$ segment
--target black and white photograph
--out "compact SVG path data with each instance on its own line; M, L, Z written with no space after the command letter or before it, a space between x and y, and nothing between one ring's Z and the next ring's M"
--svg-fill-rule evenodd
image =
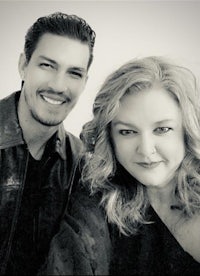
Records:
M0 0L0 30L1 34L0 69L1 74L0 91L0 275L123 275L146 276L179 276L200 275L200 39L199 35L200 17L200 1L131 0L127 1L75 1L4 1Z

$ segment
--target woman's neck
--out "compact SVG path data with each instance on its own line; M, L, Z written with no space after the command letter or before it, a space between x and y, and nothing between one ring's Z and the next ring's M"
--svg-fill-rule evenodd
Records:
M174 181L171 181L169 184L164 187L160 188L154 187L147 188L147 192L151 206L155 209L155 211L159 212L159 210L171 209L171 206L175 204L176 203L175 194L175 185Z
M170 182L169 184L161 188L157 187L149 187L148 186L147 191L149 198L149 200L155 202L153 201L165 202L169 202L170 199L174 190L174 183Z

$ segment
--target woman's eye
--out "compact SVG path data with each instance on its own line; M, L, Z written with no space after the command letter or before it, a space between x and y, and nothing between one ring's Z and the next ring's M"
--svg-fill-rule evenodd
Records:
M168 132L173 129L169 127L159 127L157 128L156 128L154 132L158 133L159 134L163 134Z
M119 130L119 133L124 136L132 135L137 133L137 132L133 130L129 130L123 129L125 130Z

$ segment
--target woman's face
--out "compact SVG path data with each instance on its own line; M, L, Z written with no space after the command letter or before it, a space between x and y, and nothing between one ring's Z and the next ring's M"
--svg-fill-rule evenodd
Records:
M184 136L181 111L178 104L170 93L164 89L159 87L155 87L133 94L124 96L121 101L118 113L111 123L111 135L117 159L126 170L140 182L149 188L161 188L166 186L172 180L184 157L185 153Z

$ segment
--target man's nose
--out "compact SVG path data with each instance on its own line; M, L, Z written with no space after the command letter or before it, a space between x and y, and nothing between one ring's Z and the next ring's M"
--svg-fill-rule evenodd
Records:
M56 72L58 73L55 73L53 77L49 80L48 84L49 88L55 91L56 92L60 93L64 93L68 90L66 78L65 74L60 73Z
M146 134L141 136L138 142L137 151L140 154L144 157L148 158L151 157L152 154L156 152L156 148L154 136L153 138L152 135L148 135Z

